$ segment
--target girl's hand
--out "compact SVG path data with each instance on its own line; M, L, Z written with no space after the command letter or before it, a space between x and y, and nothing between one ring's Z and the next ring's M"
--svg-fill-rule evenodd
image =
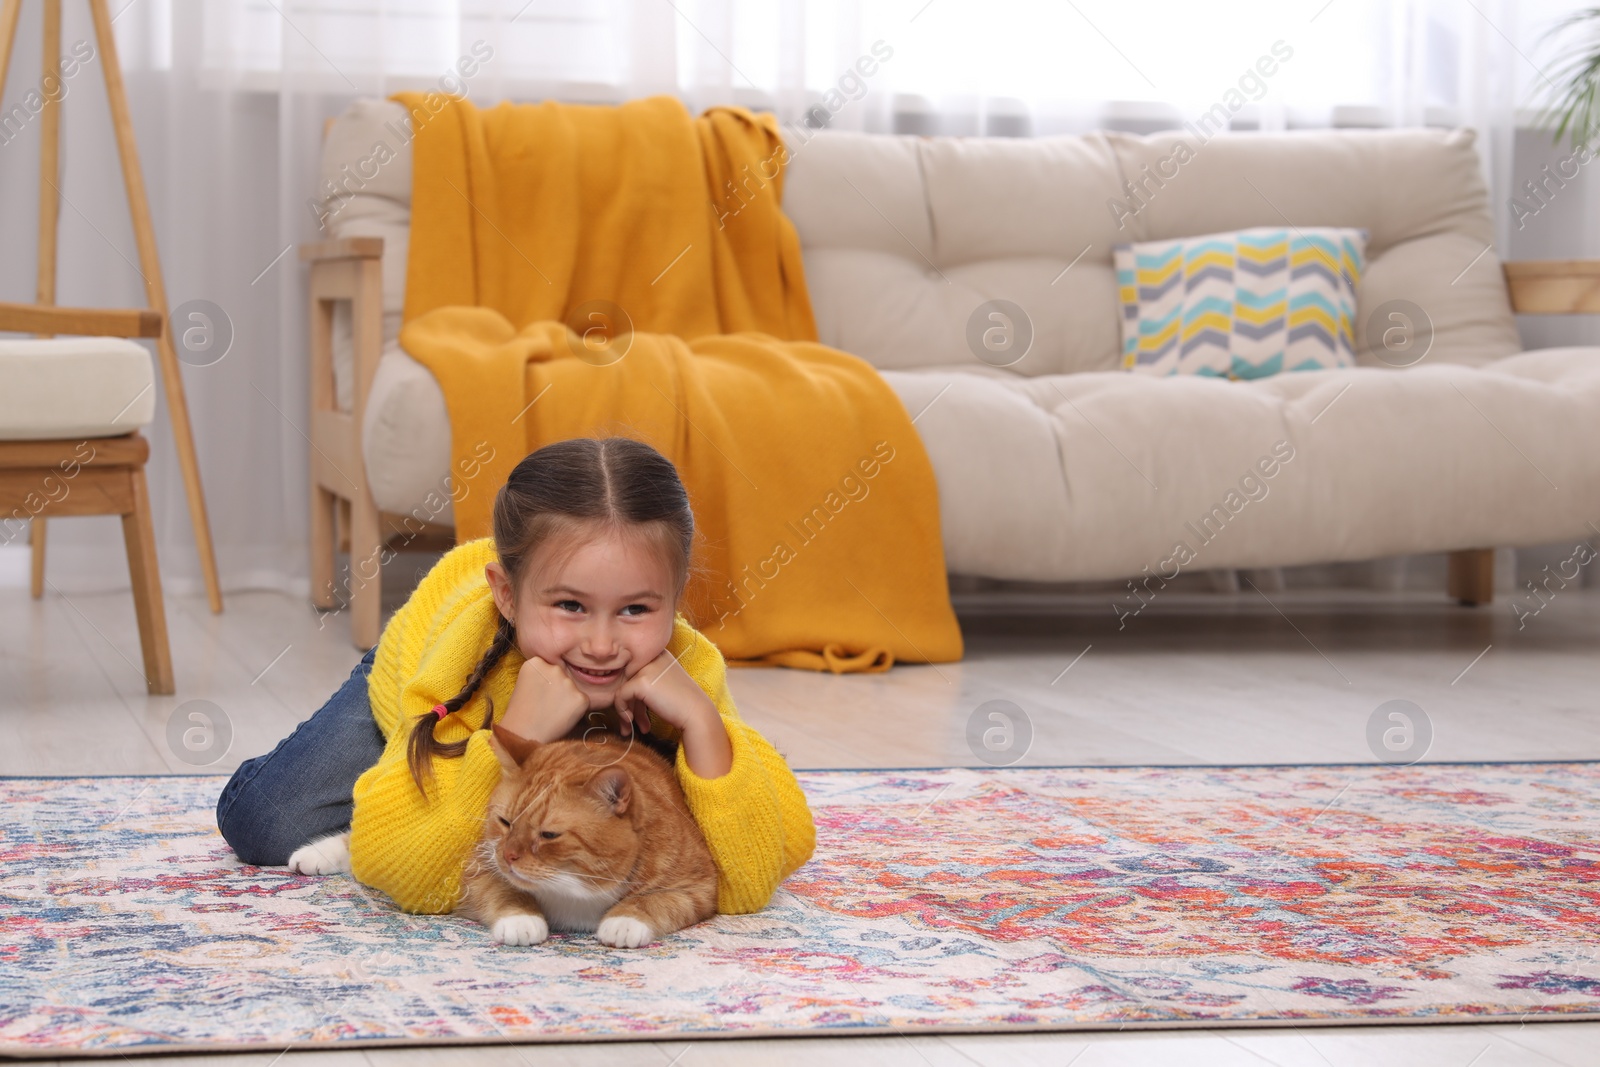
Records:
M721 723L715 704L669 652L663 651L657 658L643 667L619 687L614 704L622 723L624 737L629 734L636 720L640 730L648 732L651 728L651 715L655 716L678 727L681 734L710 722Z
M520 668L514 688L501 724L508 730L521 737L545 743L565 737L589 709L589 700L562 666L552 664L536 656L525 660Z

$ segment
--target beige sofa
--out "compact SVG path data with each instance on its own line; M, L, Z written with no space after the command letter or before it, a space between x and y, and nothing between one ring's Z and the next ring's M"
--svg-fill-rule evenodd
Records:
M1500 264L1471 131L1400 130L1221 135L1201 144L1191 134L1061 136L1028 140L819 133L791 150L784 205L799 232L821 340L871 361L913 414L938 478L947 568L955 575L1054 582L1128 577L1149 587L1187 569L1254 568L1452 551L1451 594L1470 604L1489 600L1493 548L1590 536L1600 494L1600 348L1522 352L1511 310L1598 311L1593 263ZM325 435L313 453L315 582L322 605L349 598L357 645L371 645L379 633L375 573L388 545L449 526L449 423L437 383L396 344L403 295L410 175L406 117L398 104L363 99L329 127L320 195L310 203L331 239L301 251L313 264L313 422ZM1275 224L1366 227L1369 265L1358 292L1358 368L1285 374L1254 381L1143 377L1120 370L1113 245ZM1033 338L1024 355L997 361L970 342L972 319L997 298L1019 307ZM330 534L335 497L347 499L353 572L334 581ZM392 162L371 166L378 140L394 149Z

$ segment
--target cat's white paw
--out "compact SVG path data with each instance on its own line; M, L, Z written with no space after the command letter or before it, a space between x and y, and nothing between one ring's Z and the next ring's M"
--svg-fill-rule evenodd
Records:
M545 918L539 915L519 914L500 918L495 921L491 929L491 936L496 941L507 945L524 946L542 943L548 937L548 927Z
M600 942L615 947L635 948L648 944L653 940L654 934L649 925L634 918L621 916L613 916L602 919L597 928L595 936Z
M349 831L327 836L300 847L290 857L287 865L289 870L304 875L350 874L351 866L349 847Z

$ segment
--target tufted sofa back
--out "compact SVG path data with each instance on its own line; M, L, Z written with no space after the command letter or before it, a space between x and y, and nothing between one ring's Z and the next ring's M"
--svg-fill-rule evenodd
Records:
M822 341L888 370L960 365L991 373L1032 375L1118 369L1120 345L1112 247L1121 242L1179 237L1258 226L1357 226L1369 230L1368 268L1358 291L1356 338L1361 363L1380 363L1366 347L1369 324L1381 335L1391 301L1409 301L1423 316L1413 325L1434 331L1427 361L1476 365L1520 351L1471 132L1418 129L1199 135L1169 132L1145 137L1114 133L1029 139L936 137L822 131L791 145L783 202L801 237L808 283ZM410 119L396 102L357 99L328 131L318 192L307 204L323 236L384 236L384 339L396 337L402 308L410 206ZM1005 372L978 362L967 342L967 321L982 303L1006 299L1025 309L1035 332L1029 353ZM349 406L348 309L340 304L335 321L335 363L341 406Z
M1112 133L1030 139L929 137L822 131L791 148L784 207L798 228L821 340L887 369L979 364L967 340L968 319L986 300L1007 299L1026 311L1035 336L1027 355L1009 370L1025 375L1118 370L1120 345L1112 248L1122 242L1181 237L1261 226L1347 226L1367 229L1369 266L1358 290L1356 338L1360 363L1378 364L1367 343L1391 324L1392 301L1409 301L1411 327L1434 332L1428 361L1477 365L1521 350L1493 240L1493 228L1471 130L1416 129L1199 135L1184 131L1145 136Z

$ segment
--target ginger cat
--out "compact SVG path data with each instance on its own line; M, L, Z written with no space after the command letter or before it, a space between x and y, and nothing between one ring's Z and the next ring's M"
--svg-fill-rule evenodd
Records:
M632 742L616 733L592 731L583 739L567 738L543 744L522 739L495 724L490 743L505 772L489 803L481 839L464 870L462 900L456 911L487 926L495 940L513 946L544 942L550 929L594 932L599 942L616 947L638 947L715 915L718 873L702 833L689 810L674 771L663 756L635 736Z

